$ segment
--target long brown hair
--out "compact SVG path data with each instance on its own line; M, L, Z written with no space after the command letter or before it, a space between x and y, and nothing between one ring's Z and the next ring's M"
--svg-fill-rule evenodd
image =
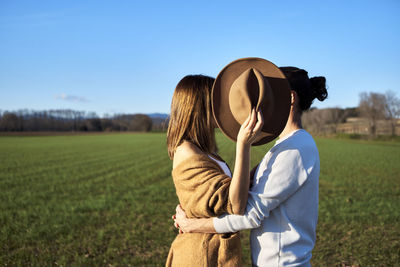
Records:
M211 99L211 94L212 86L214 82L214 78L202 75L187 75L177 85L172 98L170 118L167 134L167 144L169 157L173 159L176 148L185 140L191 142L201 149L204 153L212 154L216 152L216 145L214 131L214 119L212 114Z

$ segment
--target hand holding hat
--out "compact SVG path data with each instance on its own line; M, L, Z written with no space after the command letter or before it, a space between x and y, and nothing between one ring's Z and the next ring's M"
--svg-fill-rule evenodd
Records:
M260 111L256 111L253 107L250 114L246 120L245 120L241 126L237 136L237 142L249 146L259 139L262 127L263 127L263 119L262 115Z

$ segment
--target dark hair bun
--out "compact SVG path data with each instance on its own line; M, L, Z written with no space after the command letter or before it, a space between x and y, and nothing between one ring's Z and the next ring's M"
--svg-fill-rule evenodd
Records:
M303 69L300 69L296 67L279 67L286 77L291 87L291 89L297 93L299 100L299 106L302 111L308 110L316 97L320 102L326 99L328 95L326 87L326 79L322 76L310 78L308 76L308 72Z
M328 95L328 93L326 87L326 81L325 77L321 76L317 76L319 77L314 77L310 78L311 89L312 91L313 97L319 99L317 100L322 101L326 99Z

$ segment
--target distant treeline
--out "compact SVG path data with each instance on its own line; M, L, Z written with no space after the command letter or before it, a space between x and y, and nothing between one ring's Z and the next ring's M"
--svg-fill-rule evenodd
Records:
M153 116L142 114L119 114L111 117L101 118L95 113L91 112L87 113L83 111L77 111L68 109L36 111L25 109L11 112L9 111L0 111L0 131L87 131L135 131L139 132L160 131L166 131L168 124L168 120L167 116L162 114Z
M87 113L82 111L77 111L68 109L64 110L54 110L36 111L23 109L14 112L6 111L0 111L0 131L118 131L137 131L141 132L158 131L166 131L168 127L168 114L121 114L110 117L101 118L92 112ZM370 92L371 93L364 92L360 94L359 106L352 108L332 108L318 109L314 108L303 113L302 118L303 127L313 134L332 134L341 133L367 135L373 136L382 135L400 135L400 100L395 92L388 90L385 94Z

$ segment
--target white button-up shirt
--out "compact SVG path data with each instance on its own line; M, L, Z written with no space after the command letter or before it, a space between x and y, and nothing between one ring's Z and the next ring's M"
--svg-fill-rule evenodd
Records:
M254 184L249 192L249 197L245 214L243 216L237 215L224 215L214 219L214 227L218 233L233 232L251 228L251 248L253 265L258 266L310 266L311 252L314 246L316 237L316 228L318 216L318 190L320 166L318 150L312 136L303 129L293 132L277 141L260 163L254 177Z

